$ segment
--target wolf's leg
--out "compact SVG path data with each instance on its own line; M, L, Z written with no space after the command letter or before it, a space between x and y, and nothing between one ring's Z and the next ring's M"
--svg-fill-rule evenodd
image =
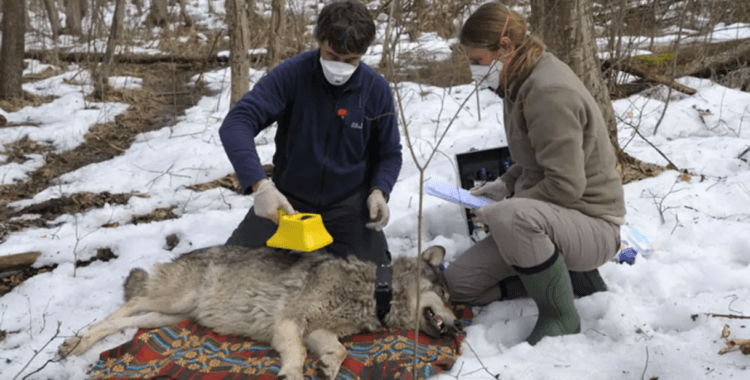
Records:
M68 338L59 348L59 356L64 357L71 355L80 355L85 352L98 341L114 333L130 327L147 328L154 328L181 322L189 316L180 314L165 314L157 312L152 312L147 314L117 319L106 319L93 326L81 336Z
M139 312L146 311L156 311L152 309L151 310L151 306L147 298L143 297L138 297L132 299L124 304L118 309L104 319L91 325L89 328L89 330L97 328L98 325L110 320L119 319L129 317Z
M333 380L336 376L341 366L347 355L347 350L339 341L337 335L330 331L323 329L318 329L310 333L305 339L305 343L311 353L319 357L318 366L318 371L322 372L326 379Z
M103 320L93 324L89 329L96 329L98 325L109 321L128 317L141 312L157 312L165 314L178 314L185 315L191 312L195 307L196 302L194 292L187 292L166 294L162 292L132 298L124 304L117 310Z
M288 380L303 380L303 364L306 357L306 351L302 341L302 330L298 323L290 319L282 319L275 324L273 330L272 347L279 352L281 361L281 368L277 378L284 378Z
M89 326L82 336L76 336L68 338L64 342L59 348L59 354L62 358L71 354L78 355L86 351L89 347L84 343L90 341L84 339L88 336L99 329L104 328L105 324L111 321L128 317L140 311L148 310L146 309L147 302L143 302L144 298L134 298L124 304L118 309L104 319ZM96 339L88 345L95 343Z

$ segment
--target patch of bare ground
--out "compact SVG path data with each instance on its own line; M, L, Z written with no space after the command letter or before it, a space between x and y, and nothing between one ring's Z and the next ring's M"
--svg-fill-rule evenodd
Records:
M444 88L471 83L472 79L471 72L469 68L469 62L461 48L456 46L452 48L451 56L447 59L441 61L433 59L431 56L417 52L406 52L401 54L400 58L402 62L406 62L408 66L391 68L387 66L383 67L377 67L377 71L379 72L390 81L395 82L411 82Z
M49 66L42 71L38 73L31 74L25 75L22 79L23 83L29 83L38 81L59 75L64 72L60 67Z
M58 265L47 266L36 268L29 265L23 265L9 268L4 268L0 265L0 297L6 294L29 278L41 273L45 273L55 269ZM97 261L107 262L118 257L109 247L103 247L97 249L96 255L87 260L77 260L75 264L75 268L85 267ZM165 237L165 244L164 249L171 251L180 243L179 237L175 234L171 234ZM2 341L6 332L0 330L0 341Z
M133 224L142 224L166 220L176 219L179 217L174 213L174 209L178 206L173 206L168 207L164 208L158 208L147 214L137 215L132 217L131 222Z
M41 191L55 184L55 180L62 175L92 163L103 162L121 154L127 150L136 135L173 124L186 108L194 105L203 96L209 94L206 86L188 86L187 82L196 71L191 65L157 63L148 65L118 65L113 74L139 77L143 79L142 89L128 90L111 90L105 93L105 101L125 103L131 105L125 112L117 116L113 122L98 124L91 127L82 144L70 151L54 152L51 147L23 139L7 148L9 157L16 161L24 161L30 153L41 153L46 155L46 164L30 175L30 179L7 185L0 185L0 243L8 232L15 231L34 226L47 226L49 221L64 213L79 213L94 207L102 207L105 203L124 204L134 194L97 194L81 193L47 201L23 210L13 210L7 207L8 203L31 198ZM28 214L41 214L40 218L20 218Z
M0 242L8 233L20 231L27 228L46 228L55 227L49 222L62 215L79 213L92 208L100 208L107 204L126 204L132 196L146 197L148 195L128 193L119 194L81 192L66 196L55 198L14 211L8 208L0 209L0 220L7 220L0 227Z
M197 30L195 26L190 27L183 27L178 30L172 31L166 31L159 41L157 48L164 53L170 53L175 55L198 58L204 57L219 49L229 49L228 45L228 41L222 41L221 37L221 33L212 32L202 33Z
M6 294L29 278L41 273L49 272L56 268L56 265L52 266L48 266L39 268L29 267L19 270L0 274L0 297Z
M56 98L53 96L41 96L24 91L23 95L9 100L0 100L0 108L8 112L16 112L28 106L37 107L51 102ZM0 125L0 127L8 127L22 125L28 125L26 124L21 124L7 123L4 125Z
M21 164L29 160L29 155L34 154L44 154L54 149L50 144L42 143L30 140L27 136L11 144L5 144L5 151L0 153L0 155L5 155L5 163L17 163Z
M236 174L232 173L216 180L200 184L189 186L187 188L194 191L204 191L220 187L228 189L240 194L242 193L242 189L237 178Z
M189 186L187 188L194 191L204 191L220 187L231 190L238 194L242 194L242 188L235 173L232 173L216 180L200 184ZM273 176L274 164L266 164L261 166L269 179Z
M21 269L8 271L4 272L0 271L0 297L6 294L29 278L39 274L49 272L55 269L57 265L38 267L27 266ZM77 268L89 266L92 262L101 261L105 262L118 257L109 247L98 248L96 255L87 260L80 260L76 261L75 265Z
M665 167L651 163L641 161L627 154L620 154L617 167L618 172L621 176L623 184L626 184L648 178L654 177L666 170L675 168Z

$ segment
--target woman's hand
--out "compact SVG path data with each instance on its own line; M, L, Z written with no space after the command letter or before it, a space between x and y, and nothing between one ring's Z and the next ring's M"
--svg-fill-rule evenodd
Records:
M469 190L470 194L474 196L482 196L491 200L496 201L501 201L510 196L510 192L508 191L504 182L499 178L495 180L484 184L479 186L476 186Z

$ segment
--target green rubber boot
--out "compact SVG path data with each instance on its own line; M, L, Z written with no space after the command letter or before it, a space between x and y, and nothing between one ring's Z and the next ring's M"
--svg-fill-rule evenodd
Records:
M602 291L607 291L607 287L597 268L590 271L584 272L569 271L572 286L574 295L578 297L584 297ZM498 286L500 287L502 296L499 301L514 299L528 296L523 284L517 276L510 276L499 282Z
M533 346L546 336L555 336L580 333L580 319L573 302L573 292L570 277L562 256L556 250L552 257L544 263L531 268L515 268L529 295L535 302L539 311L538 319L534 328L527 340Z
M569 271L574 294L579 297L584 297L594 293L608 290L606 285L597 268L592 270L584 272L579 272Z

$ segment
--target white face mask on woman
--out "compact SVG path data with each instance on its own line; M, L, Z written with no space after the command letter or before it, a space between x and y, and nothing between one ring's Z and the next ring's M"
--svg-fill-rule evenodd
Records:
M338 86L347 82L356 70L358 66L353 65L343 62L326 60L321 57L320 60L325 78L333 85Z
M473 81L477 82L481 89L488 88L488 87L494 90L499 87L499 74L504 64L499 61L493 60L490 65L470 65L471 72Z

